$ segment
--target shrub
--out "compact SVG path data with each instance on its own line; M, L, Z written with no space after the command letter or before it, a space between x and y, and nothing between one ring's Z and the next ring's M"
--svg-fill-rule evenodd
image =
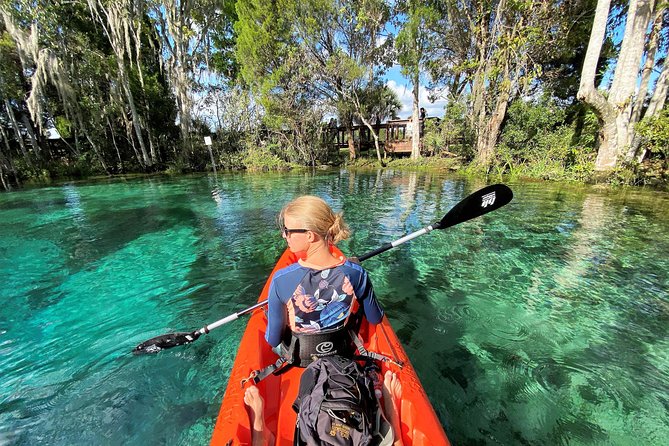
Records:
M652 155L658 155L666 159L669 155L669 110L664 109L659 115L644 119L636 125L635 129L642 138L642 145L651 152Z
M291 164L283 160L271 151L273 145L269 145L267 146L258 146L254 148L247 148L242 156L242 163L247 170L252 171L285 170L291 169Z
M473 133L466 118L466 107L463 100L449 103L446 107L444 117L440 120L428 119L425 123L423 141L424 149L428 154L435 155L442 155L446 152L460 156L468 160L473 158L475 154L473 147Z
M594 147L599 126L595 114L584 109L577 109L578 113L575 119L567 119L568 110L553 99L545 97L535 101L516 100L509 108L508 116L503 129L492 168L495 173L516 176L522 175L551 180L573 180L586 181L590 179L594 167L595 151Z

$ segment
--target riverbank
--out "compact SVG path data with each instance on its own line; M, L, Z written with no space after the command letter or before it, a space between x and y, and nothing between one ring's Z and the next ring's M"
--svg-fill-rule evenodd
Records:
M637 165L619 169L609 174L603 175L594 171L594 164L580 165L574 168L567 168L553 163L516 165L512 166L499 161L486 168L469 163L458 157L425 157L415 160L407 158L385 159L383 165L375 158L361 158L346 162L345 166L350 169L376 169L381 168L460 173L466 176L492 176L508 178L512 180L529 179L556 182L565 182L587 184L607 184L613 186L632 186L649 187L656 190L669 191L669 169L665 162L660 160L648 161Z
M405 157L387 158L380 162L374 157L359 157L354 160L349 160L344 157L327 163L319 163L314 167L286 161L270 152L255 152L220 158L217 164L217 172L281 172L317 169L332 169L343 168L363 171L386 169L428 172L448 172L470 177L494 177L516 180L528 179L552 182L561 182L583 184L602 184L616 187L623 186L647 187L658 191L669 191L669 169L664 160L655 160L617 170L604 176L593 171L593 163L565 168L564 166L554 163L512 165L497 161L487 168L483 168L456 156L443 157L437 156L420 158L416 160ZM207 165L204 171L193 170L184 165L178 165L171 163L163 169L148 173L131 172L107 175L97 171L93 165L87 174L80 172L75 176L51 176L45 171L43 175L24 181L23 186L36 187L66 182L93 181L120 179L131 179L163 175L174 176L209 172L213 172L212 165Z

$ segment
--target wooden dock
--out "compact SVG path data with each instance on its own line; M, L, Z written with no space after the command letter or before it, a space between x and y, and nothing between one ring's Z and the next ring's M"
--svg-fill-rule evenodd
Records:
M379 144L381 149L385 155L411 153L412 145L412 119L394 119L386 122L377 124L373 126L379 138ZM372 154L375 150L374 141L368 126L358 124L351 127L351 132L356 150L359 153L367 152ZM325 134L326 141L325 142L333 150L345 149L349 147L348 142L348 134L349 129L345 126L331 126ZM440 119L431 117L419 120L421 130L420 135L422 140L424 124L424 120L436 120Z

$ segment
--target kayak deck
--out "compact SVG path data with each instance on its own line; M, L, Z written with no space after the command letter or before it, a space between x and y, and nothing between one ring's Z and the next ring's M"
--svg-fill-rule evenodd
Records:
M401 368L393 364L382 363L381 377L389 369L398 374L402 386L402 399L400 407L402 438L405 445L450 445L448 439L400 342L385 316L380 324L371 325L364 319L359 333L366 349L385 355L404 366ZM263 307L252 313L239 347L211 440L211 445L251 445L251 430L248 414L243 401L244 389L240 383L253 371L274 363L278 358L264 339L267 321ZM304 369L294 367L279 376L270 375L258 384L258 389L265 402L264 410L267 427L276 435L276 445L292 445L296 419L292 405L297 395L301 373ZM276 271L297 261L296 255L286 250L277 263L272 274ZM271 276L260 295L259 301L266 300Z

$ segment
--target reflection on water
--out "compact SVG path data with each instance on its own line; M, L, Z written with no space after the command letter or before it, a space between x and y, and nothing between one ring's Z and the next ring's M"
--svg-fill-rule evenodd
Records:
M310 173L138 179L27 190L0 195L0 274L8 285L0 289L0 444L207 444L244 323L225 325L197 342L150 357L132 357L128 353L137 343L164 332L196 328L252 304L283 245L274 217L286 201L303 193L320 194L346 215L355 235L340 245L345 252L358 255L441 219L455 203L486 184L430 173L379 171L367 173L343 170ZM516 183L513 203L481 218L419 238L365 262L379 296L454 444L663 444L669 432L669 295L669 198L667 194L629 190L614 191L538 183Z

